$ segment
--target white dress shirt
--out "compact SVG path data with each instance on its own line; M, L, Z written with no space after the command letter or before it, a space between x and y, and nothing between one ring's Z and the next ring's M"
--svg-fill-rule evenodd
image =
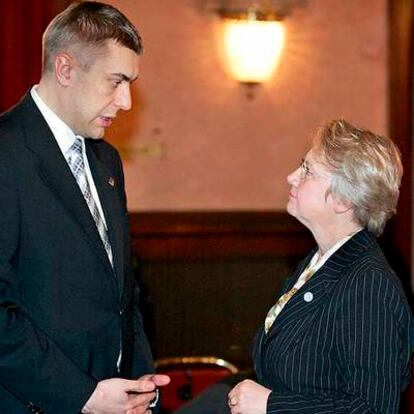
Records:
M34 85L31 90L31 95L36 105L46 121L64 157L68 162L68 153L76 138L80 138L82 142L82 150L86 175L91 191L92 196L96 204L107 230L107 225L105 217L99 197L93 178L87 158L85 144L85 138L74 134L70 127L53 112L42 99L36 91L37 85Z

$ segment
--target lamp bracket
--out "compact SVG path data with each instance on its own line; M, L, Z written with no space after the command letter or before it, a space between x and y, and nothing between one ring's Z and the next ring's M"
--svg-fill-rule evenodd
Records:
M204 4L202 6L208 10L216 13L222 17L247 20L258 20L267 21L271 20L275 21L283 19L286 16L296 7L303 6L309 1L307 0L201 0Z

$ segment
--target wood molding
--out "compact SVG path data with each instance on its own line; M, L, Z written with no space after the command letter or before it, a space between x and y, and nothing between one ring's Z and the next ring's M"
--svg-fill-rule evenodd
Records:
M133 253L141 259L175 259L192 258L203 259L241 257L303 256L315 244L309 231L295 219L283 212L225 212L166 212L130 213L130 224Z

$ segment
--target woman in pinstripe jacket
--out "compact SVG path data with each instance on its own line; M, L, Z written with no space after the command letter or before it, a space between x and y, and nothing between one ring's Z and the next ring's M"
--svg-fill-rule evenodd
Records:
M399 281L387 262L375 238L381 234L387 220L396 210L402 171L399 151L391 140L354 126L342 119L328 123L318 130L313 146L297 170L288 176L290 190L287 211L310 229L318 246L300 263L293 277L287 280L275 305L269 312L255 339L253 353L258 382L246 380L236 385L229 394L229 404L232 414L272 414L371 413L392 414L398 412L400 393L408 386L410 375L410 357L414 344L414 327L411 312Z

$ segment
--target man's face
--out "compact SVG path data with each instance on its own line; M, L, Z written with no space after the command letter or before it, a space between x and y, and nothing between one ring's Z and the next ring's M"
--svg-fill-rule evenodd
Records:
M101 54L93 61L87 70L77 63L73 71L73 76L66 104L66 121L75 133L87 138L99 139L103 137L106 129L111 125L119 110L129 110L131 106L130 84L137 78L139 58L135 52L113 41L109 41L106 46L105 53Z

